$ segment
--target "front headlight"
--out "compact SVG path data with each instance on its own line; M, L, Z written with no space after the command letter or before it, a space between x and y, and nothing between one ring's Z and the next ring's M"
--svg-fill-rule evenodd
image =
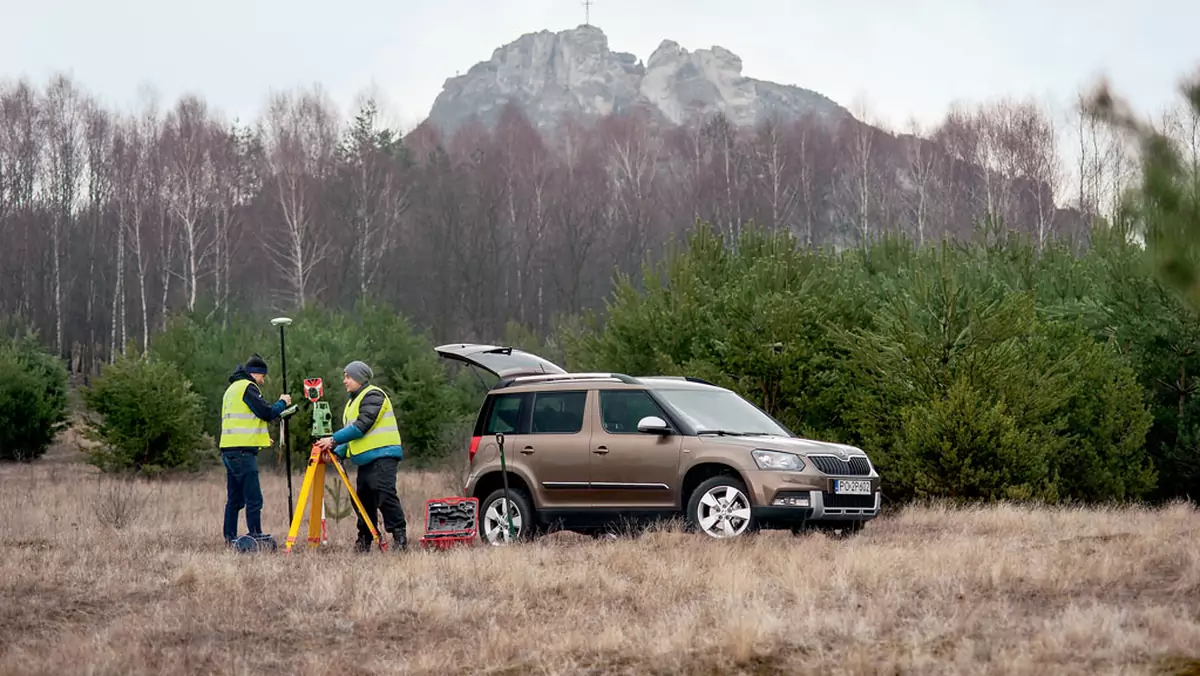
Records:
M779 451L759 449L752 450L752 456L760 470L781 470L796 471L803 470L805 466L804 461L796 454Z

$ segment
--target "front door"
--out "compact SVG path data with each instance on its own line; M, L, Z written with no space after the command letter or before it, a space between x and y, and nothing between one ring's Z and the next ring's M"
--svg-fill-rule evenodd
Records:
M598 426L591 436L590 482L595 506L612 509L649 509L671 508L674 504L682 437L676 434L664 435L638 432L638 422L644 417L657 416L666 420L664 412L645 391L632 389L601 389L597 392Z

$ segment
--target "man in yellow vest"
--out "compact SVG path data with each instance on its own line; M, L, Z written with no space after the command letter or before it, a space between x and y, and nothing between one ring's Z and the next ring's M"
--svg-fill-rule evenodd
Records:
M228 546L237 538L237 520L242 507L246 508L246 522L249 536L262 536L261 515L263 500L258 476L257 455L259 450L271 446L268 423L278 418L281 412L292 403L290 395L284 394L273 405L269 405L262 396L260 389L268 373L267 364L258 354L254 354L231 374L222 402L222 421L219 445L223 464L226 470L227 494L224 517L224 538Z
M356 491L366 513L374 520L377 511L382 511L384 530L392 534L394 550L404 550L407 544L406 518L396 490L396 468L403 457L401 437L391 400L382 389L369 383L374 372L362 361L353 361L344 368L343 383L349 396L343 414L343 427L330 437L319 440L318 445L327 450L331 449L340 458L348 457L357 468ZM363 553L372 547L372 535L362 516L358 514L358 534L355 548Z

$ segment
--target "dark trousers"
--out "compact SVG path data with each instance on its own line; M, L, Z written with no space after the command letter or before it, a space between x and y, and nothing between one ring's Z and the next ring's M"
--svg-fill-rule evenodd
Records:
M383 457L357 468L356 483L356 491L366 513L375 521L377 512L382 512L385 531L394 534L403 534L406 528L406 518L396 490L396 477L399 459ZM372 536L367 524L359 513L357 520L359 545L371 545Z
M220 453L226 470L227 488L227 497L224 515L224 537L227 542L234 540L237 536L237 528L239 513L244 507L248 532L253 535L261 533L261 513L263 502L259 479L257 456L254 452L239 450L227 450Z

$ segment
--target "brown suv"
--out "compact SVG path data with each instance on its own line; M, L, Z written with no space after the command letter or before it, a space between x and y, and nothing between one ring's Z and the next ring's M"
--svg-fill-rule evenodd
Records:
M478 414L471 439L463 495L480 499L480 537L489 544L502 544L508 537L499 442L502 438L515 537L529 537L557 528L601 536L623 522L684 515L686 525L715 538L735 537L760 528L790 528L795 532L809 527L853 533L880 512L880 479L865 453L855 447L798 438L770 416L734 392L694 378L660 376L636 378L616 373L570 373L538 356L507 347L455 343L434 348L443 357L479 367L500 378L489 390Z

